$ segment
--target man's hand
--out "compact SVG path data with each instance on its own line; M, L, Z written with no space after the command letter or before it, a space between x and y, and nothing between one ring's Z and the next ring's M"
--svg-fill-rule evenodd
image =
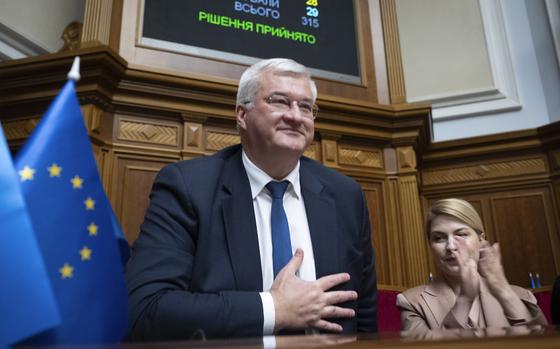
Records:
M335 305L336 304L357 299L358 295L355 291L327 291L335 286L347 282L350 278L349 274L342 273L325 276L313 282L304 281L295 275L304 258L302 249L297 249L289 263L279 272L272 285L270 292L274 300L275 312L275 332L284 329L296 329L315 328L335 332L342 332L342 327L338 324L323 320L327 318L347 318L356 316L354 310L340 307Z

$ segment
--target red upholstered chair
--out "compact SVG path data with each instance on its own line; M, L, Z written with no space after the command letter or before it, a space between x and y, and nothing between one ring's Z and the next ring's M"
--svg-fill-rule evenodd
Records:
M378 328L379 332L393 332L401 330L400 312L396 305L396 296L405 289L394 286L378 285Z
M549 324L552 324L551 309L551 286L547 286L535 289L531 289L536 299L539 306L543 312Z

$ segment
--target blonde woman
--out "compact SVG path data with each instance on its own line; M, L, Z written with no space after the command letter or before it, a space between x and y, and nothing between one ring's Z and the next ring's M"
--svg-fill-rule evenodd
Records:
M533 324L548 324L532 293L525 289L508 283L501 262L499 244L490 245L485 239L484 229L480 218L475 209L466 201L452 198L438 201L430 208L427 221L427 230L430 248L439 276L430 284L409 289L397 296L397 305L400 309L403 330L408 331L423 330L504 327Z

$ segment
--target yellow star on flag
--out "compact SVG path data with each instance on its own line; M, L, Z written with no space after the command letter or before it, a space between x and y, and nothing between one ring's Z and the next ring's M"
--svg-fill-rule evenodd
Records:
M80 250L81 260L83 261L90 260L91 258L92 252L91 248L90 250L87 246L85 246Z
M96 236L98 233L98 226L92 222L92 223L89 224L87 228L90 236Z
M76 175L71 179L71 182L74 189L81 189L83 184L83 179Z
M85 207L86 205L86 210L94 210L95 202L91 197L89 197L84 201Z
M71 278L73 275L74 268L70 265L67 263L65 263L62 268L58 269L61 274L62 279Z
M55 163L53 163L48 169L50 177L60 177L62 169L63 168L59 166Z
M20 179L23 182L29 180L33 180L35 169L32 168L28 166L24 166L24 168L23 169L19 171Z

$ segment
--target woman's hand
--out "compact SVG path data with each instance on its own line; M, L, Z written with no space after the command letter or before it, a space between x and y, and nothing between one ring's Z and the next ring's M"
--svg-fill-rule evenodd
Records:
M499 291L509 289L509 284L506 278L501 261L501 255L498 242L491 245L485 239L481 245L479 262L478 263L478 269L481 275L486 278L491 292L497 297Z
M469 255L467 246L465 241L460 237L455 236L454 238L457 248L453 253L456 255L459 265L460 275L460 291L458 296L465 298L472 302L479 293L480 287L480 282L477 264L473 256Z
M490 291L497 299L503 307L505 315L509 318L517 320L519 322L527 321L533 317L528 309L523 303L519 297L513 290L509 284L505 275L501 261L501 255L498 243L491 245L486 241L482 241L478 266L480 274L487 280L488 287Z

